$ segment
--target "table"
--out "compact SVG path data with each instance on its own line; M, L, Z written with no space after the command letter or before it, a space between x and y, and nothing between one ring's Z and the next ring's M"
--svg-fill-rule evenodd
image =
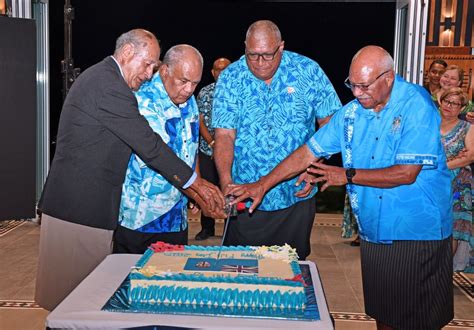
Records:
M285 329L334 329L330 316L316 265L312 262L304 261L300 263L309 265L311 271L320 317L320 321L303 321L260 319L181 315L129 313L108 312L100 310L124 280L141 255L129 254L114 254L109 256L64 299L48 316L46 320L46 326L52 329L57 328L81 329L86 328L102 329L148 326L170 326L197 329Z

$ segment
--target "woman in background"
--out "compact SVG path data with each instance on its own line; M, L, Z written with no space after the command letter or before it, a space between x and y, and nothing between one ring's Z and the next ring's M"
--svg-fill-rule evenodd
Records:
M444 60L440 59L435 59L430 65L427 74L427 82L422 86L431 94L432 94L437 91L440 87L440 79L443 74L444 74L445 70L448 65Z
M456 65L449 65L443 74L440 79L440 88L436 92L432 94L432 98L435 103L439 106L440 98L442 94L448 90L453 87L462 87L462 84L464 76L464 70L460 67ZM460 119L467 120L473 125L474 121L473 104L469 99L466 104L462 110L459 115Z
M440 101L441 127L441 138L447 157L447 164L452 176L453 200L453 252L454 258L453 263L454 271L474 272L474 265L472 211L472 170L470 165L474 160L474 131L469 122L459 119L459 115L466 105L468 100L467 96L460 87L453 87L441 93L439 100Z

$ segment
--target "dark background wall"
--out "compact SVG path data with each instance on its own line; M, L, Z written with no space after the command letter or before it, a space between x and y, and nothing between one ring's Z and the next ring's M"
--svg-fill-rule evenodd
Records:
M285 41L285 48L305 55L317 61L329 77L344 104L353 97L343 84L347 74L351 58L358 49L367 44L377 44L392 52L394 40L395 20L395 2L300 2L202 1L186 2L182 1L122 0L71 0L75 12L75 18L72 25L73 37L72 49L75 66L84 70L113 52L116 38L122 33L133 28L142 27L155 33L161 42L162 54L174 44L183 43L191 44L200 50L206 60L202 81L195 92L205 85L212 82L210 71L212 63L217 57L224 56L234 61L243 54L245 34L249 25L259 19L270 19L278 25ZM62 102L60 61L64 58L63 45L63 13L64 1L56 0L50 2L51 58L51 136L54 140Z
M1 42L0 57L0 109L1 113L0 126L0 147L2 154L0 165L0 220L35 218L36 180L36 54L36 30L34 21L0 16L0 38Z
M270 19L280 27L285 44L285 49L298 52L311 58L318 62L331 80L342 102L347 103L353 96L343 83L348 74L350 62L356 51L365 45L374 44L380 45L393 54L396 1L372 2L278 2L246 1L202 1L186 2L178 0L168 1L137 0L133 1L117 0L71 0L75 12L75 18L72 25L73 37L72 49L75 66L83 70L111 54L114 48L116 38L123 32L139 27L147 29L155 33L161 42L162 56L173 44L188 43L199 49L205 59L205 65L202 80L195 92L213 81L210 71L214 60L222 55L234 62L244 53L244 42L246 31L250 24L259 19ZM56 0L50 2L51 64L51 137L54 142L62 102L60 61L64 58L63 45L63 13L64 1ZM344 187L332 187L323 193L317 193L317 212L342 212L344 197ZM328 162L332 164L340 164L340 154L336 154ZM54 143L50 149L54 155Z

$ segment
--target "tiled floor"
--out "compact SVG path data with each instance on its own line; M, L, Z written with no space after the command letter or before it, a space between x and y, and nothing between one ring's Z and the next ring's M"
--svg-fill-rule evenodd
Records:
M318 267L330 311L335 321L336 329L375 329L375 324L369 317L364 314L359 258L359 248L349 246L350 239L340 239L340 229L341 215L333 214L318 214L312 234L312 252L308 259L315 262ZM0 329L43 329L48 312L35 305L33 301L39 237L39 225L28 220L27 222L1 222L0 227ZM461 273L456 275L454 279L455 305L455 318L446 329L465 329L474 328L474 310L473 287L474 278ZM190 244L220 245L221 236L214 237L202 242L195 241L194 236L201 228L196 216L191 216L190 223ZM222 235L223 223L219 222L216 229L217 235Z

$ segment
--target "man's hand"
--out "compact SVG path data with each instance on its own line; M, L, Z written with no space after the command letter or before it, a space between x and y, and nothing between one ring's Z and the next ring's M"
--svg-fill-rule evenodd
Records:
M206 216L206 212L212 213L216 212L218 213L223 211L225 203L224 195L222 193L216 186L204 179L197 177L191 186L185 190L185 193L199 204Z
M227 190L228 194L234 195L235 198L231 205L234 205L238 203L247 199L252 199L253 202L249 209L249 213L252 213L261 202L266 192L266 191L263 185L259 180L257 182L246 184L239 185L235 184L231 184L226 187L230 188Z
M325 182L321 187L321 192L325 191L329 186L339 186L347 184L347 179L345 173L345 169L341 167L327 165L321 162L312 162L310 167L306 171L313 174L320 175L314 179L314 182Z
M295 194L296 197L303 198L308 196L312 191L314 187L316 177L313 175L307 172L303 172L298 178L296 184L294 185L299 186L300 186L302 182L306 182L303 188L297 192Z

